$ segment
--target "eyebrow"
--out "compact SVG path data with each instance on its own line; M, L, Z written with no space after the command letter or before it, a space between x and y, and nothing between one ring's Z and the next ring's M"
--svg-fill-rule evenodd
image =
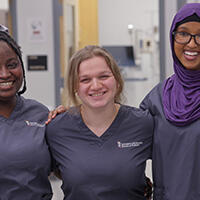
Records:
M191 29L183 26L180 27L179 28L178 26L177 31L182 30L189 31ZM200 32L200 28L196 30L198 31L199 32Z
M7 60L8 62L13 61L19 61L19 59L17 58L11 57L13 58L10 58Z
M110 71L102 71L104 72L100 72L99 75L106 74L114 74ZM87 77L88 75L87 74L84 74L80 76L79 74L79 77Z

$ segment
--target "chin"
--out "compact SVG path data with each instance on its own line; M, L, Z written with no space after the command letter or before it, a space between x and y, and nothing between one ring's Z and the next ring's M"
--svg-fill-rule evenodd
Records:
M96 109L103 108L107 105L105 104L93 104L89 106L94 109Z
M183 65L185 69L194 71L199 70L200 70L200 65L197 65L193 64L193 65L190 63L186 63L182 62L182 66Z
M91 105L91 108L97 109L105 107L105 105Z
M188 66L189 67L185 66L185 69L193 71L199 71L200 69L200 67L196 67Z

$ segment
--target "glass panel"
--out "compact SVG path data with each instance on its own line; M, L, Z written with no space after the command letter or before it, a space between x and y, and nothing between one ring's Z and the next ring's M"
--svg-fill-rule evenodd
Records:
M67 23L66 28L67 32L66 37L66 46L68 54L68 58L70 58L74 52L75 50L75 26L74 7L73 5L67 5L66 12L67 12L66 15L66 19Z

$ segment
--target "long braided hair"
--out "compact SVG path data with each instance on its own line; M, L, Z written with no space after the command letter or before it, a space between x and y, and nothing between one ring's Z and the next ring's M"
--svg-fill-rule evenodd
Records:
M17 43L10 35L7 30L8 29L2 29L2 25L0 25L0 41L3 41L7 43L15 52L19 58L19 59L21 63L23 74L23 88L19 91L16 93L19 95L23 94L26 90L26 86L25 71L23 62L22 57L21 47L17 44Z

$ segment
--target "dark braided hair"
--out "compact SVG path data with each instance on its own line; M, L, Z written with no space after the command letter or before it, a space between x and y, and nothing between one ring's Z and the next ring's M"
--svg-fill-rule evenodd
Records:
M19 95L23 94L26 90L26 85L25 72L24 65L22 59L22 55L21 48L16 42L9 34L7 31L1 31L0 29L0 41L3 41L7 43L15 52L19 58L19 59L21 63L23 74L23 80L24 84L22 90L18 91L17 94Z

